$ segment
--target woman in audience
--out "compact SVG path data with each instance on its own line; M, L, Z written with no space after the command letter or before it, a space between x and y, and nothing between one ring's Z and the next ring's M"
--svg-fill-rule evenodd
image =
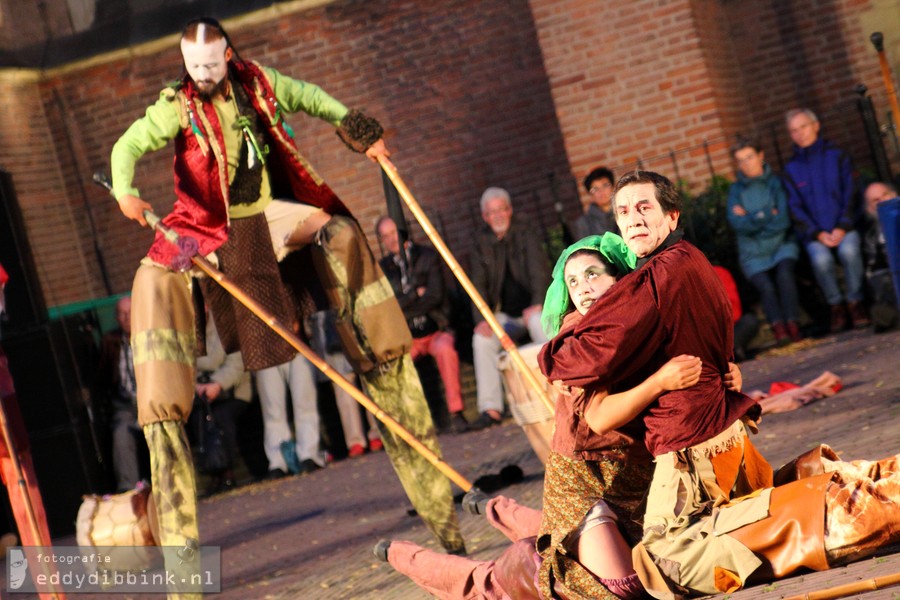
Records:
M764 161L764 154L754 142L742 138L731 148L738 167L737 181L730 186L727 210L728 221L736 233L741 269L760 293L763 310L778 344L783 345L802 339L799 327L799 303L794 269L799 255L799 248L793 236L787 205L787 195L781 180Z

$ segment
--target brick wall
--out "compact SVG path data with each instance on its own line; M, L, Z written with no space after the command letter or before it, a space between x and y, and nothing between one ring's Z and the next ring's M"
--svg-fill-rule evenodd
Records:
M699 39L709 82L704 85L709 87L702 92L703 97L708 99L708 104L724 133L729 134L747 129L752 122L750 107L752 103L745 93L744 75L736 52L733 46L729 17L726 11L727 4L719 0L692 0L692 11L694 22Z
M573 173L580 178L596 165L605 164L619 171L639 163L674 178L676 174L669 152L678 151L678 174L692 184L703 182L709 172L702 147L704 138L718 143L735 117L726 102L732 94L722 93L717 84L729 83L727 54L716 53L714 41L702 37L697 15L704 12L688 0L655 1L649 0L601 5L583 0L531 0L532 9ZM714 25L719 2L696 2L714 10L702 22ZM727 153L718 152L713 156L720 169L727 166ZM712 31L717 39L728 37L719 26Z
M266 10L225 23L240 53L296 77L315 82L349 106L361 106L381 119L402 176L457 255L464 259L470 245L470 230L478 221L477 202L482 190L491 184L508 187L517 209L550 226L554 220L548 174L566 175L569 168L527 2L455 0L433 8L422 3L338 2L296 14ZM0 166L12 170L36 257L43 266L39 275L53 305L104 295L90 237L69 231L49 236L46 215L31 207L46 206L53 214L69 214L83 226L86 203L94 213L99 242L109 270L113 294L129 289L134 269L149 245L149 234L123 218L107 194L85 181L95 169L108 169L108 153L118 136L180 71L180 58L174 38L49 71L17 109L39 113L30 122L45 150L12 142L0 146ZM376 217L385 210L379 168L343 147L330 125L300 115L288 119L297 133L301 150L345 201L370 235ZM171 149L149 155L140 162L135 182L160 214L169 211L172 199ZM84 264L56 263L56 253L68 254L76 247ZM561 192L571 212L576 210L576 193L571 187ZM53 177L37 177L48 170Z
M51 94L42 104L42 91L36 79L25 74L6 73L0 80L0 96L8 100L0 114L0 146L3 150L0 167L13 174L13 182L19 201L47 306L79 298L103 295L91 254L89 236L77 235L77 231L86 229L81 196L74 181L66 181L66 171L70 157L58 113L53 109L57 103Z

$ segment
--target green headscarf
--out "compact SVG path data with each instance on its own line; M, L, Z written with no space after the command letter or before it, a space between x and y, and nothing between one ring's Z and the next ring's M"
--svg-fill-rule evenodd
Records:
M552 281L547 291L543 305L541 321L544 332L551 338L556 336L561 326L564 315L569 312L570 298L564 275L565 266L570 256L577 251L584 249L596 251L612 264L622 273L628 273L634 270L637 259L635 255L626 245L621 237L612 233L606 233L602 236L594 235L586 237L573 244L564 250L557 261L552 273Z

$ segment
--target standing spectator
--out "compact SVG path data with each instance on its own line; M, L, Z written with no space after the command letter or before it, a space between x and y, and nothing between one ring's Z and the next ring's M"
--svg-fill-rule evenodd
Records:
M602 235L607 232L619 233L612 210L612 199L614 183L614 176L612 171L605 167L597 167L586 176L583 182L584 187L588 194L587 200L582 202L583 214L578 217L574 224L574 232L576 240L592 235Z
M352 383L358 386L357 379L352 367L340 349L337 332L334 326L333 311L326 310L313 313L308 319L310 335L310 347L334 369L340 373ZM360 405L350 394L333 382L335 402L339 414L349 459L364 455L366 451L366 435L363 430ZM377 422L371 412L365 411L368 424L368 450L376 453L384 448Z
M116 303L116 318L119 328L104 335L101 340L100 356L95 387L97 399L103 404L104 413L110 424L112 439L112 459L117 491L122 492L133 489L140 479L140 453L146 446L138 421L135 378L132 349L130 344L131 332L131 298L125 295Z
M523 337L527 331L533 342L542 343L547 341L540 322L543 297L550 280L550 269L547 257L542 248L540 235L525 220L513 219L513 209L509 193L500 187L489 187L483 192L480 202L482 217L487 226L480 229L475 236L475 246L471 263L471 280L508 334L514 339ZM474 310L473 358L477 389L478 418L470 424L470 429L479 430L500 423L504 407L503 391L497 359L501 344L479 312Z
M324 467L325 461L320 449L320 421L317 406L317 395L312 364L298 353L291 361L257 371L256 376L257 390L261 400L264 428L264 448L269 464L268 479L276 479L286 476L289 471L298 474L305 474ZM287 415L286 394L289 387L291 396L295 436L292 437ZM294 455L299 463L291 468Z
M736 233L741 267L747 277L760 293L763 310L778 344L783 345L802 339L799 327L799 306L795 272L799 249L790 230L791 223L787 205L787 195L781 180L764 161L764 154L756 143L742 138L731 148L738 167L737 181L730 187L726 217Z
M875 182L867 187L864 194L866 211L869 222L864 235L864 244L866 260L866 279L871 299L871 312L875 332L882 332L896 327L900 318L898 314L897 299L887 255L886 242L882 226L878 219L877 206L880 202L898 198L897 189L887 183Z
M795 153L785 169L791 214L796 232L810 257L815 277L831 310L831 332L838 332L847 327L847 310L854 328L867 327L869 320L862 302L864 273L860 234L857 230L857 211L851 161L848 155L828 141L819 138L820 124L815 114L809 109L794 109L786 112L786 123L795 147ZM837 279L834 255L835 251L843 267L845 291L842 295Z
M455 433L461 433L469 427L463 415L464 404L461 392L459 358L455 348L455 339L452 333L446 330L449 321L445 308L446 304L444 274L440 257L432 248L407 241L403 249L405 261L400 258L401 248L396 224L389 216L383 216L376 222L376 233L387 254L380 261L380 266L390 282L413 336L413 342L410 354L414 361L427 354L434 358L443 383L447 408L451 418L450 429Z
M252 399L252 386L250 374L245 371L241 352L226 353L217 331L211 314L207 314L205 339L206 355L196 358L197 381L195 385L196 401L210 403L213 418L222 431L224 443L227 454L228 464L222 472L212 474L214 478L206 492L207 496L234 488L236 483L233 469L238 450L237 439L237 423ZM194 413L199 417L200 412Z

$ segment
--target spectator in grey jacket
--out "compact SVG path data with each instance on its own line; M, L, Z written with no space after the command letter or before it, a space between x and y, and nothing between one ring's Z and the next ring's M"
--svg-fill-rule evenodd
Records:
M513 209L509 193L500 187L488 187L482 195L480 203L482 217L487 226L476 232L475 246L471 260L471 280L510 337L517 341L522 340L527 332L533 342L547 342L540 321L543 298L550 281L550 269L547 256L543 249L541 237L526 221L513 218ZM473 357L477 389L477 405L481 415L470 424L470 429L482 429L500 422L504 405L503 390L496 357L502 345L480 313L474 313Z

